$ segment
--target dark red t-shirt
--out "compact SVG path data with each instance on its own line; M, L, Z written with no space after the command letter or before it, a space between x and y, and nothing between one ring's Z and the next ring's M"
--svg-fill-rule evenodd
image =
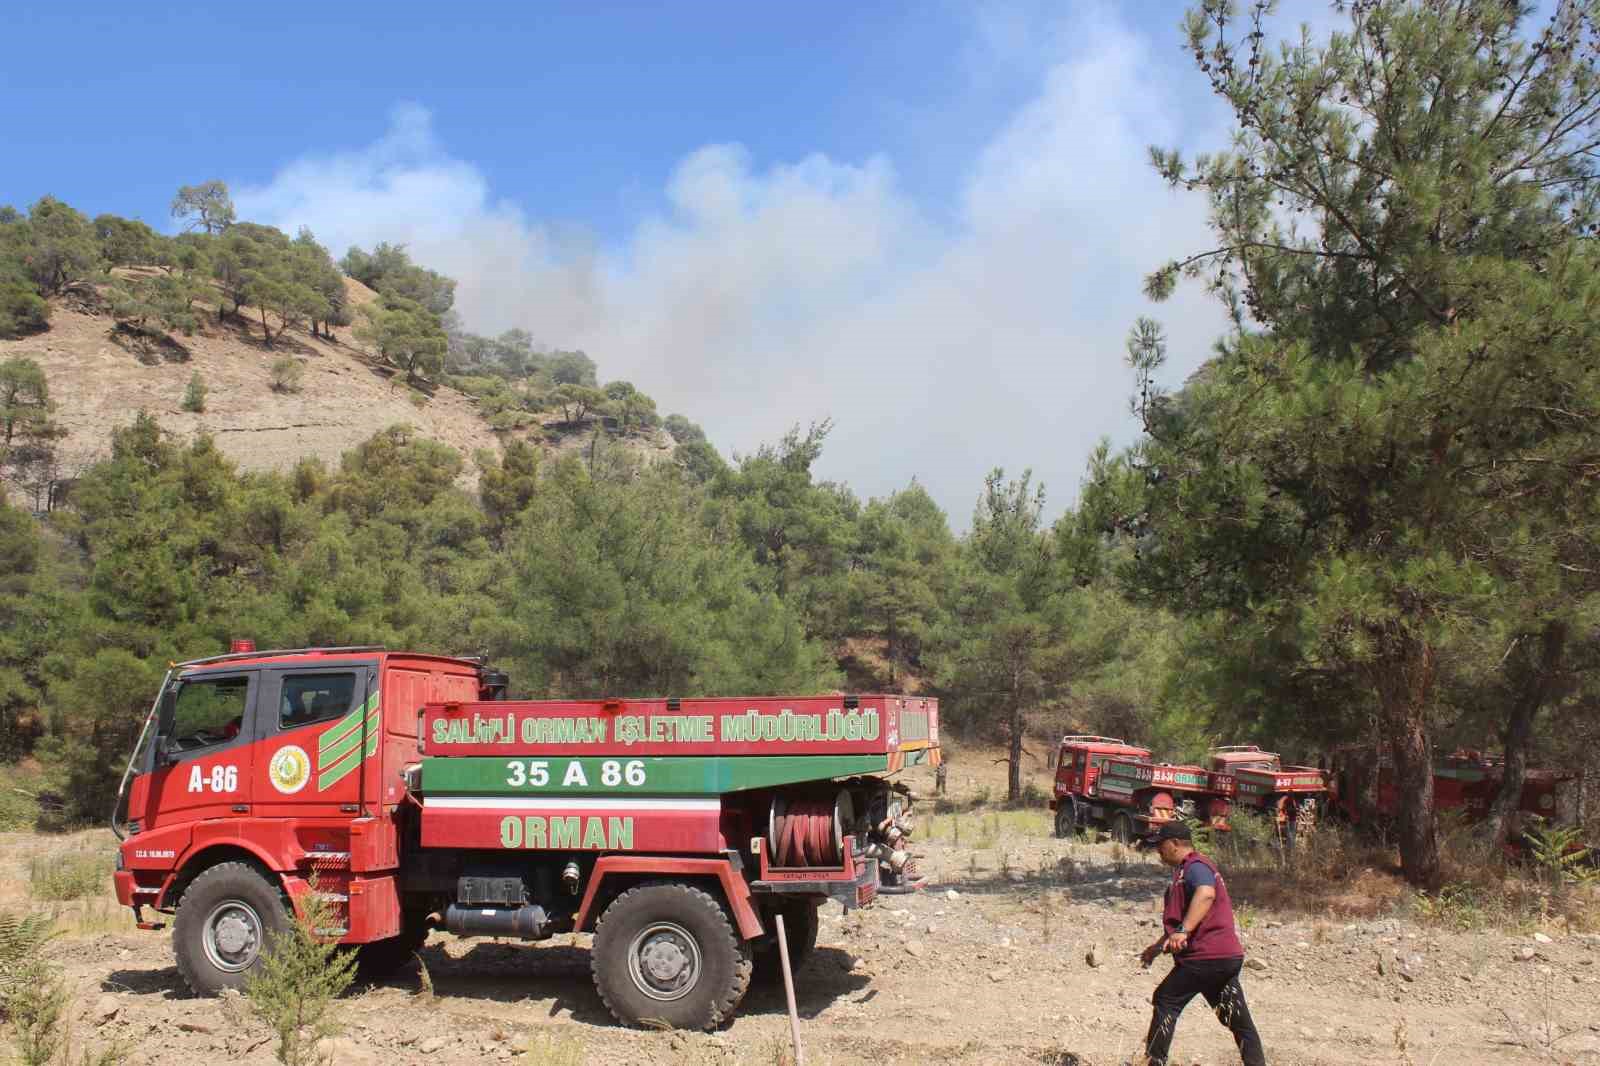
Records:
M1175 932L1183 922L1194 889L1198 884L1212 883L1216 894L1212 906L1196 928L1190 931L1186 947L1175 956L1176 961L1243 958L1244 952L1236 933L1235 921L1225 880L1214 863L1197 851L1191 851L1174 871L1172 881L1166 892L1163 917L1165 929L1169 934Z

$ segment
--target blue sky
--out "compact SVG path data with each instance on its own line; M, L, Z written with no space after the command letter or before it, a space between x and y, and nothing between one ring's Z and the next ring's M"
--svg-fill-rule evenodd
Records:
M1058 506L1072 499L1088 450L1101 436L1129 437L1121 340L1135 315L1155 311L1173 331L1174 377L1193 368L1222 323L1197 291L1152 310L1138 293L1142 273L1205 240L1203 204L1164 190L1143 163L1146 145L1218 146L1225 127L1178 46L1179 4L1044 3L762 4L136 4L16 4L6 17L11 47L0 80L8 106L0 200L23 205L48 192L88 211L134 215L162 227L176 185L218 177L230 182L243 216L292 228L305 223L339 254L350 242L407 241L418 259L461 279L459 306L470 326L488 332L521 325L549 346L584 346L608 376L622 376L703 424L723 450L748 450L814 418L837 422L821 470L870 497L921 480L962 526L989 467L1035 468ZM1326 18L1323 4L1289 4L1292 15Z
M684 152L707 143L739 142L760 162L814 152L851 160L886 151L906 161L917 192L932 198L951 193L960 158L975 149L982 130L1026 94L1031 72L975 68L974 10L953 4L550 3L528 4L273 4L23 4L7 14L8 36L47 46L10 50L0 83L10 101L8 164L0 184L7 200L29 201L44 191L82 205L163 222L174 184L219 175L235 182L264 182L280 164L310 150L365 145L383 134L391 107L408 100L429 108L440 141L479 166L494 189L542 217L561 218L617 240L641 213L659 208L659 192ZM52 41L71 42L67 68Z

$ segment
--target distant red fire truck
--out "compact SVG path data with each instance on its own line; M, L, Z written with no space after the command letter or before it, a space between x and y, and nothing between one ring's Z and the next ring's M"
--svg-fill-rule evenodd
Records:
M173 945L184 980L200 995L240 986L314 891L329 905L336 925L322 932L356 948L362 969L375 976L402 966L432 930L536 940L571 931L594 933L591 973L604 1002L622 1022L692 1028L713 1027L737 1009L753 972L776 957L776 916L783 915L792 957L799 961L816 942L816 905L832 897L849 909L872 902L880 886L908 880L909 795L884 778L904 766L939 763L937 701L892 695L507 701L505 677L474 660L361 647L256 652L246 645L231 654L177 664L164 680L124 779L112 825L122 839L115 878L117 896L144 930L163 927L146 910L174 915Z
M1372 813L1383 819L1395 817L1400 807L1393 758L1387 746L1347 745L1334 750L1332 757L1332 803L1335 811L1354 824L1364 820L1360 795L1363 789L1372 788L1376 803ZM1435 807L1441 811L1461 811L1470 822L1484 818L1504 779L1504 760L1471 750L1461 750L1434 759L1433 792ZM1548 819L1556 818L1561 785L1574 780L1573 775L1549 769L1531 768L1527 770L1517 810Z
M1255 745L1232 745L1211 749L1212 770L1232 775L1237 783L1237 800L1240 805L1254 809L1269 817L1281 832L1290 838L1313 827L1328 794L1327 775L1317 767L1284 764L1277 753L1264 750Z
M1152 763L1150 750L1117 738L1089 735L1067 735L1060 742L1051 808L1055 813L1055 835L1067 838L1081 829L1107 829L1115 841L1129 843L1161 823L1180 816L1198 820L1224 831L1236 783L1230 775L1211 772L1202 767Z

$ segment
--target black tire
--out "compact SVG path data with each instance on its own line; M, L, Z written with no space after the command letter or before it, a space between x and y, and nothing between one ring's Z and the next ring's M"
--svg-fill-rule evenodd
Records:
M615 1018L629 1026L697 1030L713 1029L731 1015L748 989L752 970L752 949L738 935L721 903L709 893L688 884L652 883L629 889L610 903L597 921L591 953L591 968L596 989ZM646 960L658 960L652 968Z
M1112 820L1111 827L1112 839L1117 843L1124 845L1130 845L1137 836L1132 817L1127 812L1123 811L1115 814Z
M1074 808L1070 798L1059 799L1054 821L1054 834L1056 838L1066 839L1076 835L1076 824Z
M217 864L199 874L184 892L178 904L174 924L173 942L178 968L186 984L198 996L213 996L226 989L242 989L249 976L260 969L264 952L276 937L289 929L292 921L281 886L251 865L240 861Z
M793 900L784 905L781 911L784 916L791 970L796 979L815 949L819 927L818 902L810 900ZM768 923L773 933L772 941L755 950L753 961L753 981L762 984L781 983L781 958L776 939L776 921Z
M407 914L402 916L402 930L397 936L361 945L357 949L357 979L369 981L390 977L408 966L425 942L430 931L426 923L426 915Z

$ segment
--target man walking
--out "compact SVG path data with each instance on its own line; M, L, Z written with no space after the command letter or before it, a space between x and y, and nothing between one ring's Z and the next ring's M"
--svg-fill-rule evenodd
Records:
M1231 1030L1245 1066L1265 1066L1265 1056L1238 981L1245 955L1235 930L1235 921L1225 881L1214 863L1193 848L1189 826L1176 820L1165 823L1144 841L1155 846L1163 863L1175 869L1165 897L1162 936L1141 953L1141 962L1147 969L1158 955L1166 951L1174 955L1174 967L1152 994L1153 1014L1145 1042L1148 1066L1165 1066L1178 1017L1195 995L1202 995L1222 1023Z

